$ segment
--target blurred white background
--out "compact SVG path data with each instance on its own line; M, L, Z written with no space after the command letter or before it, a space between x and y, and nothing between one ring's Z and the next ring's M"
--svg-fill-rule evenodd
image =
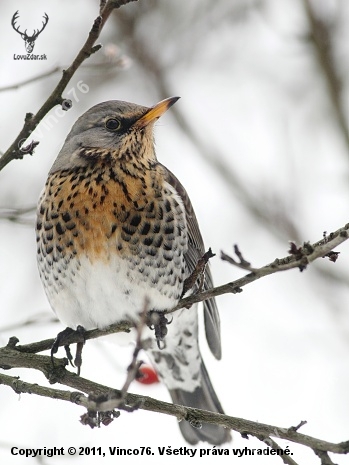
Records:
M206 245L218 254L211 262L215 284L223 284L244 274L219 259L220 250L230 253L235 242L253 266L261 266L287 254L290 242L315 241L348 222L349 183L348 84L349 3L344 0L311 1L307 0L191 0L139 0L115 12L99 38L103 48L82 66L68 86L64 96L73 100L73 108L59 118L53 109L35 133L40 143L32 157L10 163L0 174L0 344L5 346L10 336L16 335L22 344L56 336L63 326L54 322L38 276L35 253L34 212L8 219L13 209L34 208L49 169L75 119L91 106L104 100L119 99L149 106L173 94L183 97L156 126L157 157L178 176L191 197ZM296 270L268 277L244 288L243 294L218 297L222 323L223 361L214 361L202 340L202 350L210 375L227 414L286 428L307 420L300 432L332 442L349 440L349 275L348 271L349 243L342 244L337 264L322 259L302 273ZM8 387L0 386L0 461L17 464L95 463L96 456L29 459L11 456L10 447L89 447L185 446L174 418L142 411L124 413L108 427L92 430L78 422L83 408L27 394L18 396ZM50 1L2 0L0 8L0 88L10 86L59 67L67 67L81 47L98 12L98 0ZM17 136L27 112L37 112L60 78L60 72L15 89L0 92L0 151L4 152ZM116 388L123 386L131 348L122 348L100 341L89 341L84 348L83 376ZM45 11L49 17L48 25L36 42L34 53L47 55L47 61L17 61L12 55L25 53L23 39L11 28L11 18L17 9L21 18L17 22L29 31L40 26ZM295 462L304 465L321 463L312 451L280 439L279 444L291 449ZM161 385L144 386L134 382L129 390L169 401L167 390ZM43 375L25 370L9 370L6 374L46 386ZM241 457L237 463L269 465L282 463L279 457ZM232 447L262 448L257 439L243 439L235 432ZM153 463L153 457L125 457L123 464ZM335 456L334 464L349 464L349 457ZM233 457L216 457L217 463L232 463ZM211 463L211 459L194 457L190 462ZM89 93L79 91L79 80L89 87ZM103 463L114 463L115 457L105 456ZM177 464L180 457L167 457L166 461ZM23 325L27 320L35 320L35 324Z

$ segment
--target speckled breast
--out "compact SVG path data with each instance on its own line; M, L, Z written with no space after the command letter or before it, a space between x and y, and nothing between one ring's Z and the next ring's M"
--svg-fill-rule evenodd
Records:
M39 202L37 226L37 247L39 271L51 305L61 320L70 326L80 324L86 327L102 327L125 318L134 318L141 311L145 297L149 298L151 307L156 310L163 310L176 304L180 297L187 272L184 257L187 247L186 221L183 202L172 186L165 181L161 164L149 170L138 170L122 164L111 166L104 162L96 162L93 166L55 172L50 175Z

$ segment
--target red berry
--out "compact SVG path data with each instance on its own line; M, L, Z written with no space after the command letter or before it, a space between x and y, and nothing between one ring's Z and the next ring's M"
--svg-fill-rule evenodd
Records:
M136 378L137 381L143 384L151 384L159 382L159 379L157 374L153 367L149 365L142 364L139 369L139 372L140 376Z

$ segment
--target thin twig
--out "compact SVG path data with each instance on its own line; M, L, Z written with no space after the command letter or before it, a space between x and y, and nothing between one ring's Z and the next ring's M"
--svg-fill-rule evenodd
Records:
M327 235L317 242L313 244L306 243L303 247L297 248L297 255L293 253L281 259L276 259L272 263L256 269L243 277L223 285L181 299L175 307L164 312L166 314L171 313L199 302L228 293L237 293L241 292L243 287L257 280L275 273L296 268L304 269L304 267L319 258L324 257L334 248L348 239L349 224L348 224L334 232ZM130 322L124 321L110 326L104 330L96 329L84 332L85 339L87 340L119 332L129 332L134 325ZM22 352L35 353L51 349L55 339L50 339L39 342L25 345L16 346L17 351ZM77 336L73 335L64 343L71 344L78 342Z
M266 438L270 436L291 441L311 448L315 450L343 454L349 453L349 441L338 443L333 443L325 441L284 428L221 414L160 401L149 397L127 393L125 400L126 406L136 405L140 409L174 416L179 419L194 417L200 422L219 425L246 435L260 436ZM51 366L51 357L34 354L20 353L14 348L8 347L0 348L0 365L9 368L29 368L41 371L51 383L56 382L88 394L93 393L97 396L108 396L110 401L103 406L109 411L113 405L113 399L119 406L121 391L99 384L76 375L65 368L67 360L55 359L55 367ZM0 374L0 384L8 384L8 377L4 380L4 375ZM98 410L99 406L88 402L87 409L95 408ZM41 395L51 397L48 390Z
M324 465L331 464L328 452L343 454L349 453L349 441L336 444L314 438L301 434L297 431L305 422L301 422L297 427L283 428L254 422L238 418L197 409L165 403L149 398L127 393L94 383L66 370L67 359L55 359L54 367L49 356L37 355L36 352L52 348L53 339L21 346L17 346L18 338L11 338L7 346L0 349L0 366L5 369L16 368L29 368L41 371L51 383L57 382L86 393L90 395L87 404L87 408L96 412L105 409L110 410L114 408L131 410L138 408L175 416L181 420L191 417L196 418L199 422L217 424L237 431L246 436L250 434L264 439L272 437L289 440L310 447L320 457ZM237 292L241 287L262 277L273 273L298 267L302 269L316 259L328 255L333 248L348 239L349 223L333 233L323 236L321 240L313 244L306 243L301 247L291 244L291 254L282 259L278 259L271 263L233 282L199 294L181 300L177 307L182 308L192 303L192 299L199 301L228 292ZM94 330L86 332L86 339L109 334L119 331L128 331L132 325L128 322L111 326L105 330ZM42 391L40 395L54 397L58 392ZM0 383L9 385L9 378L3 379L0 374ZM108 413L102 422L108 424L112 419ZM137 360L138 352L138 347L133 360ZM120 397L124 397L124 403L120 404ZM295 462L290 461L284 463L295 465ZM70 343L76 342L73 335ZM19 383L16 389L19 393ZM125 385L130 386L128 380ZM89 416L84 414L85 419ZM113 417L117 415L112 412Z
M336 465L331 459L326 451L318 450L314 449L314 453L319 457L321 461L321 465Z
M38 207L34 206L23 208L12 208L0 207L0 220L5 220L24 225L30 225L34 224L34 213ZM33 214L33 219L27 218L24 216L29 214Z
M101 15L96 18L85 42L70 66L65 70L63 70L62 76L56 87L48 98L35 115L28 113L25 118L25 122L23 127L13 143L0 159L0 170L2 170L7 164L13 160L22 158L25 154L22 149L23 145L33 131L44 117L54 106L62 104L64 99L62 95L67 85L77 70L84 61L94 53L100 49L101 45L94 45L100 34L106 22L113 10L133 1L138 0L108 0L103 9Z
M205 161L214 171L218 173L229 189L244 206L254 216L269 229L273 225L272 232L280 238L284 239L285 233L296 240L299 240L300 235L297 226L290 215L286 215L287 208L283 204L278 212L268 210L265 206L266 202L261 202L258 196L254 194L240 178L231 165L226 163L226 158L216 145L210 145L210 137L203 138L199 137L193 128L191 121L180 108L180 106L174 106L171 110L171 114L175 119L178 126L197 150ZM120 11L120 15L114 18L123 33L132 38L133 43L132 56L144 70L157 90L161 98L165 98L173 94L171 86L169 86L165 73L166 68L159 59L159 54L155 52L153 48L147 46L147 43L139 38L137 24L137 18L133 15L128 14L124 11ZM280 210L283 214L280 222Z
M57 66L51 70L37 75L32 77L7 86L0 87L0 92L5 92L18 89L32 83L46 78L52 75L62 71L69 66ZM80 66L80 70L87 70L95 69L98 71L103 73L107 70L113 69L118 67L123 68L123 58L119 56L119 59L115 61L109 62L84 63ZM138 0L131 0L136 1Z
M190 290L194 287L195 283L199 280L200 281L198 289L199 293L203 287L205 269L209 259L215 256L212 251L210 247L198 261L191 275L184 280L182 295L183 296Z
M278 443L274 440L272 438L268 437L267 438L260 435L255 435L258 439L264 443L272 449L276 451L278 450L282 450L282 447L278 445ZM282 461L287 465L299 465L289 456L291 455L284 454L283 455L279 455Z
M238 259L238 261L221 250L221 259L237 267L248 271L255 272L257 271L257 269L252 267L250 262L244 259L244 258L237 244L235 244L234 247L234 251Z
M142 362L138 361L139 352L143 349L142 336L144 329L146 325L149 308L149 300L145 299L144 305L136 329L136 344L133 353L132 360L130 364L127 369L127 377L121 391L122 394L121 399L123 402L128 391L130 385L136 378L139 373L139 369Z
M305 269L308 264L319 258L324 257L337 246L345 241L349 238L349 223L343 227L332 233L314 244L306 243L300 248L301 252L298 256L291 254L281 259L276 259L271 263L263 267L254 269L254 271L234 281L202 292L198 294L181 299L179 303L172 309L165 313L171 313L181 308L190 306L195 303L199 302L228 293L241 293L243 287L263 277L279 272L289 270L294 268Z
M43 325L49 323L59 323L59 321L55 315L51 312L43 312L34 314L26 319L15 322L6 326L0 326L0 333L11 331L28 326L34 326Z
M85 340L94 339L96 338L113 334L120 332L129 332L134 325L130 322L123 321L112 325L104 329L97 329L86 331L84 335ZM17 351L25 353L32 353L32 354L48 350L51 350L52 346L55 341L55 338L48 339L40 341L36 343L32 343L24 345L16 345L17 338L14 338L14 344ZM76 343L80 341L80 337L76 334L72 334L69 338L65 339L59 346L68 345Z
M291 426L289 429L292 431L297 431L303 426L307 424L307 421L303 420L296 426Z
M28 84L32 83L50 76L60 71L62 71L63 67L57 66L52 69L48 71L44 72L40 74L11 85L0 87L0 92L3 92L11 90L15 90L19 88Z
M90 393L88 398L87 413L81 416L80 422L93 428L101 424L108 425L118 414L114 409L122 409L131 412L139 408L139 403L137 403L132 406L127 405L126 399L129 387L136 378L139 373L139 369L142 362L138 361L138 356L143 347L142 340L142 334L147 321L147 317L149 308L149 302L146 298L136 330L136 344L133 353L131 362L127 369L127 374L125 382L120 391L116 391L99 394L94 392Z
M33 394L44 397L71 402L78 405L83 406L87 408L88 404L88 399L86 395L80 392L74 391L69 391L51 388L44 387L37 384L30 383L23 381L18 377L14 377L3 374L0 374L0 384L6 385L10 387L18 394L24 393Z
M319 65L326 82L329 94L333 107L335 116L347 147L347 151L349 154L349 131L346 117L343 105L343 95L342 97L343 84L335 62L335 50L333 49L334 43L332 32L334 29L328 21L328 19L324 20L317 15L312 3L317 4L308 0L304 0L304 4L309 23L310 31L310 35L316 54Z

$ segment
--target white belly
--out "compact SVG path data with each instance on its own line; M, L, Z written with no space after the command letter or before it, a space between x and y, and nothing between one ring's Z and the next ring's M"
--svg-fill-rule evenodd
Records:
M85 329L104 328L111 324L124 320L130 320L137 321L139 315L148 299L148 310L163 310L172 308L178 301L180 290L173 287L172 279L165 273L155 287L150 284L159 270L152 268L148 269L148 276L143 275L136 269L130 269L127 262L118 258L105 262L90 262L88 258L83 256L79 260L71 260L66 269L57 274L46 274L48 279L43 279L46 292L51 305L58 317L65 325L74 328L78 325L82 325Z
M52 274L45 282L45 289L51 305L60 320L69 327L76 328L79 324L86 329L103 328L123 320L137 320L144 307L146 299L149 303L148 310L161 310L170 309L175 306L178 301L178 292L168 280L169 276L165 274L163 281L157 283L157 287L151 287L148 280L159 270L152 268L146 282L140 279L138 269L130 270L126 262L119 260L109 263L109 267L103 262L90 263L87 257L83 257L79 262L70 261L69 266L64 272L59 273L59 280L54 279ZM200 355L198 345L198 333L197 309L195 305L191 308L172 313L167 317L170 322L164 348L159 350L156 343L154 332L145 326L141 338L145 340L148 354L157 368L159 374L169 389L183 388L183 380L185 380L185 390L192 391L200 385L199 369L200 365ZM126 338L114 338L119 341L130 341L135 339L135 334L133 330ZM176 376L177 370L181 374ZM163 289L160 294L159 288Z

